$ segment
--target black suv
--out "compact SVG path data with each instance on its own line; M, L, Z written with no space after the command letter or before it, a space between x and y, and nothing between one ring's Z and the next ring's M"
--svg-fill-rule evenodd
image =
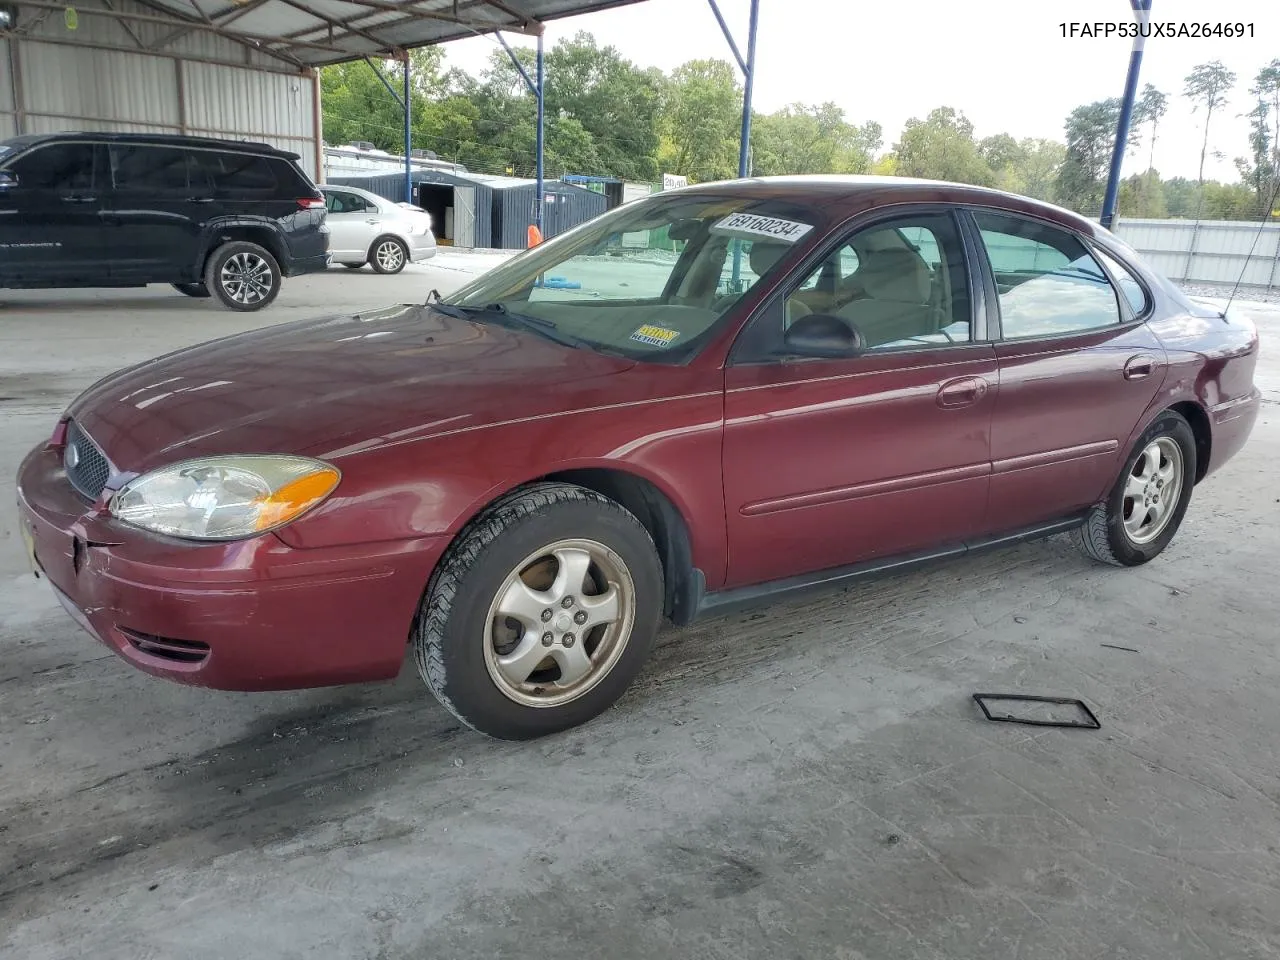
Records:
M62 133L24 136L0 142L0 288L136 286L165 282L191 297L215 296L225 307L242 311L259 310L277 297L283 277L324 270L329 259L325 202L318 188L297 165L298 156L262 144L176 136Z

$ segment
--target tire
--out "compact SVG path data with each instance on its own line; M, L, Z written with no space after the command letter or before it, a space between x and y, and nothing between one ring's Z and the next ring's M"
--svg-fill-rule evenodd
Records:
M359 262L343 262L341 266L354 270L360 269L364 267L367 261L361 261Z
M267 306L279 295L282 279L280 267L271 253L261 246L247 241L231 241L214 250L206 265L205 286L228 309L243 312L257 311Z
M1176 534L1188 507L1194 486L1197 469L1195 436L1187 421L1178 413L1168 410L1160 414L1137 441L1106 501L1094 507L1084 524L1072 533L1076 544L1086 556L1098 562L1120 566L1135 566L1146 563L1161 553ZM1169 500L1168 490L1176 490L1176 500ZM1142 511L1142 521L1137 518L1137 511Z
M663 573L654 543L645 527L620 505L584 488L560 483L540 483L521 489L491 505L464 530L446 552L428 586L412 634L419 674L441 703L464 724L495 739L526 740L574 727L599 715L624 693L652 651L663 611ZM523 615L520 619L501 616L503 607Z
M204 282L191 282L189 283L176 283L172 284L173 288L179 292L189 297L196 298L207 298L211 296L208 288Z
M409 259L408 247L398 238L390 236L384 236L376 239L370 248L368 261L375 271L380 274L397 274L403 270Z

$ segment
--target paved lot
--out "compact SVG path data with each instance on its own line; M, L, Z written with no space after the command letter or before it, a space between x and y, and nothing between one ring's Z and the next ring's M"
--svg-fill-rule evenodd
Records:
M589 727L530 745L495 744L465 732L432 701L409 668L395 684L275 695L241 695L188 689L136 674L77 631L40 584L25 575L13 532L12 477L22 451L46 435L63 404L95 378L130 361L255 325L423 295L466 279L457 271L418 267L396 279L338 272L290 283L272 311L246 319L157 290L95 294L0 295L0 918L0 958L127 960L564 957L679 958L1255 958L1280 954L1280 695L1280 593L1273 584L1280 512L1280 361L1272 348L1259 379L1270 401L1244 454L1199 490L1180 536L1161 559L1137 571L1091 567L1061 538L670 633L636 690ZM1100 732L1046 730L981 722L968 696L980 689L1084 696L1103 720ZM1258 308L1265 337L1280 337L1280 308Z

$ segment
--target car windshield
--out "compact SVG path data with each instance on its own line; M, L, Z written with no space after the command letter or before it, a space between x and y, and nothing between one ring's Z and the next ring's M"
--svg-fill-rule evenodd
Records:
M787 254L822 231L826 220L816 208L796 203L700 191L660 195L615 209L553 240L525 252L444 299L442 308L459 310L480 321L519 326L569 345L660 363L679 363L695 353L712 335L730 308Z

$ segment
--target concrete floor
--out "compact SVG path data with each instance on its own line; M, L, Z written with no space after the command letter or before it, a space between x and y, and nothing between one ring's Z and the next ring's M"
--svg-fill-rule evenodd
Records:
M1135 571L1092 567L1060 538L669 633L638 685L616 708L585 728L529 745L498 744L463 731L427 694L410 668L394 684L277 695L243 695L188 689L139 675L77 631L23 564L13 531L12 477L21 453L46 436L62 406L93 379L125 363L250 326L412 297L465 280L441 262L391 279L339 271L290 283L272 311L243 318L159 291L1 295L0 322L0 958L162 959L660 957L739 958L1254 958L1280 955L1280 629L1280 594L1274 583L1280 509L1280 356L1269 350L1258 378L1269 400L1245 453L1198 490L1183 530L1160 560ZM1104 724L1096 733L984 723L968 696L981 690L1085 697ZM1280 336L1280 307L1258 307L1263 336Z

